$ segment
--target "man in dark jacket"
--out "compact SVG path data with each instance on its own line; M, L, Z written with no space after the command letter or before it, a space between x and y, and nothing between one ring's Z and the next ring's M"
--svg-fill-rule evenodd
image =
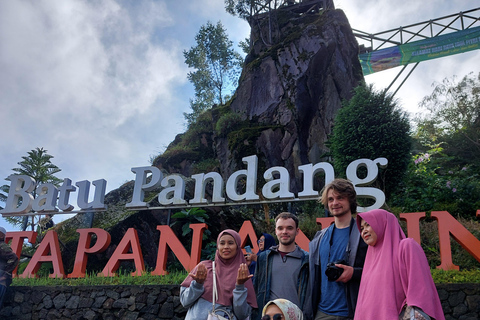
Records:
M7 243L5 243L6 230L2 227L0 227L0 310L3 305L3 301L6 291L7 287L11 284L12 280L12 274L11 274L16 267L18 263L18 258L16 255Z
M253 312L251 320L260 320L263 307L271 300L279 298L286 299L296 304L304 313L304 319L311 319L311 309L308 279L309 273L308 263L309 259L308 253L296 245L295 238L299 231L298 224L298 218L294 215L287 212L283 212L276 217L276 227L275 232L279 242L279 246L274 246L269 249L262 252L258 255L254 280L254 288L256 293L258 308Z
M327 320L334 319L341 320L353 319L367 248L365 242L361 240L359 232L352 214L356 213L356 193L354 187L350 181L343 179L335 179L330 184L326 185L322 193L321 202L334 218L334 224L318 232L310 243L309 247L310 261L309 259L310 284L312 291L312 308L316 320Z

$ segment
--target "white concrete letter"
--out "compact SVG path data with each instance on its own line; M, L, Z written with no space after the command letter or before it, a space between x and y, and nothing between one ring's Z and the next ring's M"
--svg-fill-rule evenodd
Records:
M256 185L258 164L258 157L255 155L242 158L242 161L247 164L247 170L239 170L235 172L231 175L227 181L226 188L226 193L228 197L234 201L249 200L258 200L259 196L255 193L256 189ZM246 189L244 194L238 194L237 187L239 179L246 177Z
M84 210L99 209L105 209L108 207L104 204L104 200L107 180L103 179L99 179L92 182L95 187L95 191L94 198L92 202L88 202L90 185L90 182L87 180L77 182L76 185L79 189L78 197L77 199L77 203L80 209Z
M378 175L378 170L377 163L380 168L385 168L389 161L385 158L378 158L374 160L366 159L359 159L350 163L346 171L347 178L352 182L355 188L358 198L367 198L374 199L375 203L368 207L357 207L357 212L363 212L375 209L381 208L385 202L385 195L381 189L370 187L362 187L370 184L376 180ZM362 167L367 168L367 176L361 180L357 174L357 170Z
M5 179L11 181L9 192L4 209L0 211L0 213L5 214L24 214L30 211L32 207L33 196L31 194L35 187L36 183L34 179L29 176L25 175L11 175Z
M144 192L153 190L159 187L161 183L163 176L162 172L158 168L153 166L147 167L140 167L132 168L131 171L136 174L135 182L132 197L132 201L126 204L126 208L142 208L147 206L147 203L143 201L144 199ZM149 183L146 182L148 173L151 173L151 179Z
M58 189L51 183L40 184L36 189L37 196L33 201L32 209L37 212L54 211L59 211L56 207L56 202L58 193Z
M63 183L58 189L59 193L58 200L58 208L61 210L66 211L70 211L74 209L73 205L69 204L69 201L70 193L76 191L76 187L71 185L72 181L70 179L66 178L65 178Z
M194 198L189 201L190 204L196 204L209 203L205 198L205 189L206 185L209 180L213 182L213 189L212 202L215 203L224 202L226 198L222 197L222 193L224 182L220 174L216 172L212 172L205 174L201 173L201 174L192 175L192 177L195 181L195 191Z
M165 177L161 182L161 186L165 188L158 195L158 200L160 204L165 205L173 204L174 205L179 205L186 204L186 201L184 200L185 188L185 182L179 175L173 174ZM168 182L173 181L173 186Z
M335 176L334 175L334 168L330 163L326 162L321 162L314 165L310 164L303 165L298 167L298 170L303 173L303 186L304 184L303 191L298 193L298 197L301 198L316 196L319 196L319 191L315 191L313 188L314 177L318 172L323 171L325 175L325 186L329 183L334 180Z
M262 189L262 193L266 199L284 198L282 199L294 198L294 194L289 191L290 180L289 173L287 169L283 167L272 167L265 171L264 177L267 182ZM279 179L274 179L273 174L277 172L280 176ZM273 191L277 189L277 191Z

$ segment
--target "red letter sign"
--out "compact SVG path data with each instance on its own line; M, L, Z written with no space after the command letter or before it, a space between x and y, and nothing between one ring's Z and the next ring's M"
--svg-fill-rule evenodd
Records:
M36 274L38 270L43 262L51 262L53 266L53 273L48 276L51 278L57 278L55 277L63 278L65 277L62 259L59 246L58 235L54 230L49 230L37 249L31 260L26 268L23 273L20 277L24 278L37 277Z
M103 270L98 276L107 276L109 277L116 276L116 272L120 266L120 262L126 260L134 260L136 269L136 271L131 274L132 276L141 275L145 270L144 262L140 245L137 232L134 228L129 228ZM127 253L131 249L132 253Z
M438 223L439 239L440 245L441 265L436 267L439 269L450 270L448 269L459 270L459 266L454 265L451 256L450 233L454 239L478 261L480 261L480 241L474 236L452 216L447 211L437 211L431 213L432 218L437 219Z
M87 254L98 253L105 251L108 247L111 241L111 237L109 233L103 229L97 228L93 228L89 229L77 229L77 232L81 235L78 242L76 256L73 271L68 276L68 278L84 278L86 273L86 269L88 258ZM93 234L97 235L96 236L96 242L94 246L90 247L91 239Z
M191 254L191 258L170 227L166 225L160 225L156 227L160 232L160 239L157 260L157 264L155 270L150 274L155 275L163 275L167 274L166 268L168 252L167 249L167 245L169 246L187 272L189 272L200 262L203 233L208 227L204 222L199 224L190 224L190 227L193 231Z
M11 240L12 240L11 247L19 259L20 259L23 244L25 239L29 239L28 240L29 243L33 244L36 242L37 234L36 232L32 231L22 231L18 232L7 232L6 236L5 237L5 243L7 243ZM12 273L12 277L16 277L17 273L18 265L17 266Z

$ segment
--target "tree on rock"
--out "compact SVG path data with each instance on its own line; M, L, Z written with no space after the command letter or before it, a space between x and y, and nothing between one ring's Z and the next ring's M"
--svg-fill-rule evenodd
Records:
M355 93L351 100L344 102L335 119L332 136L329 140L329 144L336 172L344 173L349 163L360 158L375 159L384 156L388 161L388 166L379 177L379 187L385 190L387 198L398 185L404 176L411 158L410 151L411 147L410 126L407 114L401 110L392 96L384 91L375 91L372 86L363 84L355 89Z
M225 29L220 21L215 25L209 22L201 27L195 38L196 42L196 46L191 47L189 51L184 51L185 63L195 70L188 73L187 77L194 86L195 94L195 98L190 100L190 104L192 109L192 113L183 113L189 125L194 122L201 113L215 104L223 104L227 96L236 88L243 60L240 54L233 49L233 42L229 40Z

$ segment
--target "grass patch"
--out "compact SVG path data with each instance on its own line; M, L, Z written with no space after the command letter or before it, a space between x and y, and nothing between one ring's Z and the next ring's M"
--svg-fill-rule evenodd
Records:
M94 274L87 274L85 278L71 279L51 278L47 277L31 278L14 278L11 286L94 286L117 285L180 285L188 274L186 271L171 271L168 275L162 276L152 275L149 271L141 276L132 276L127 272L119 272L117 277L98 277ZM480 283L480 270L463 270L459 271L453 270L447 270L431 269L432 276L435 283Z
M458 271L454 270L447 270L431 269L432 276L435 283L480 283L480 270L462 270Z
M185 271L174 271L164 276L151 275L150 271L141 276L132 276L127 272L119 272L117 277L99 277L94 274L87 274L85 278L69 279L43 277L35 278L14 278L11 286L94 286L117 285L180 285L185 278L189 274Z

